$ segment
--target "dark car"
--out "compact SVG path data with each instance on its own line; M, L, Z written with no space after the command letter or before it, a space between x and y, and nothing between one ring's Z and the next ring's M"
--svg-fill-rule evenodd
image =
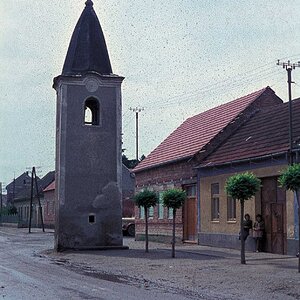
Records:
M135 236L135 218L133 217L129 218L122 218L122 226L123 234L130 236Z

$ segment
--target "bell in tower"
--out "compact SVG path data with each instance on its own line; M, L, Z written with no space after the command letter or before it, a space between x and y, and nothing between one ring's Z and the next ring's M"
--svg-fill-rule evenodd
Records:
M122 247L121 178L122 173L121 156L121 84L124 78L113 74L103 33L99 21L93 8L93 2L88 0L74 30L69 46L62 72L58 77L54 78L54 87L57 93L56 155L56 213L55 250L60 251L66 249L98 249L110 247Z

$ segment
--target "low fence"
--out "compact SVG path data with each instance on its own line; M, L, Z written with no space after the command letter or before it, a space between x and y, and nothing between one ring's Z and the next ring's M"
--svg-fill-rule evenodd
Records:
M17 223L18 225L19 221L19 217L18 214L13 214L15 215L0 215L0 223Z

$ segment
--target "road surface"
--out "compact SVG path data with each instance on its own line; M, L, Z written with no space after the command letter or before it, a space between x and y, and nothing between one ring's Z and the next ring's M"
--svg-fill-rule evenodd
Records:
M100 300L105 299L141 299L145 300L149 299L188 299L181 295L175 295L171 293L163 293L123 284L116 278L112 276L108 277L104 280L95 276L88 276L84 274L85 272L75 268L67 268L60 259L49 258L41 253L45 251L53 248L53 233L43 233L39 230L35 229L33 233L29 234L23 229L15 229L0 227L0 299L89 299L96 299Z

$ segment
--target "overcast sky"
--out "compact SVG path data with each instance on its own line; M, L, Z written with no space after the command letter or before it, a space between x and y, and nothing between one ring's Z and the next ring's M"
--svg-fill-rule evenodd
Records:
M300 61L300 0L263 0L257 1L201 0L94 0L94 6L104 33L114 73L125 77L122 88L123 100L123 145L129 158L135 158L135 116L130 107L143 107L144 111L140 113L140 154L148 154L188 117L262 88L269 84L285 102L287 98L286 71L276 65L277 59ZM52 79L61 73L71 35L84 6L84 0L0 0L0 134L1 138L0 157L0 181L7 183L30 167L40 165L40 176L54 169L55 151L55 92L52 88ZM300 67L293 72L293 97L300 97Z

